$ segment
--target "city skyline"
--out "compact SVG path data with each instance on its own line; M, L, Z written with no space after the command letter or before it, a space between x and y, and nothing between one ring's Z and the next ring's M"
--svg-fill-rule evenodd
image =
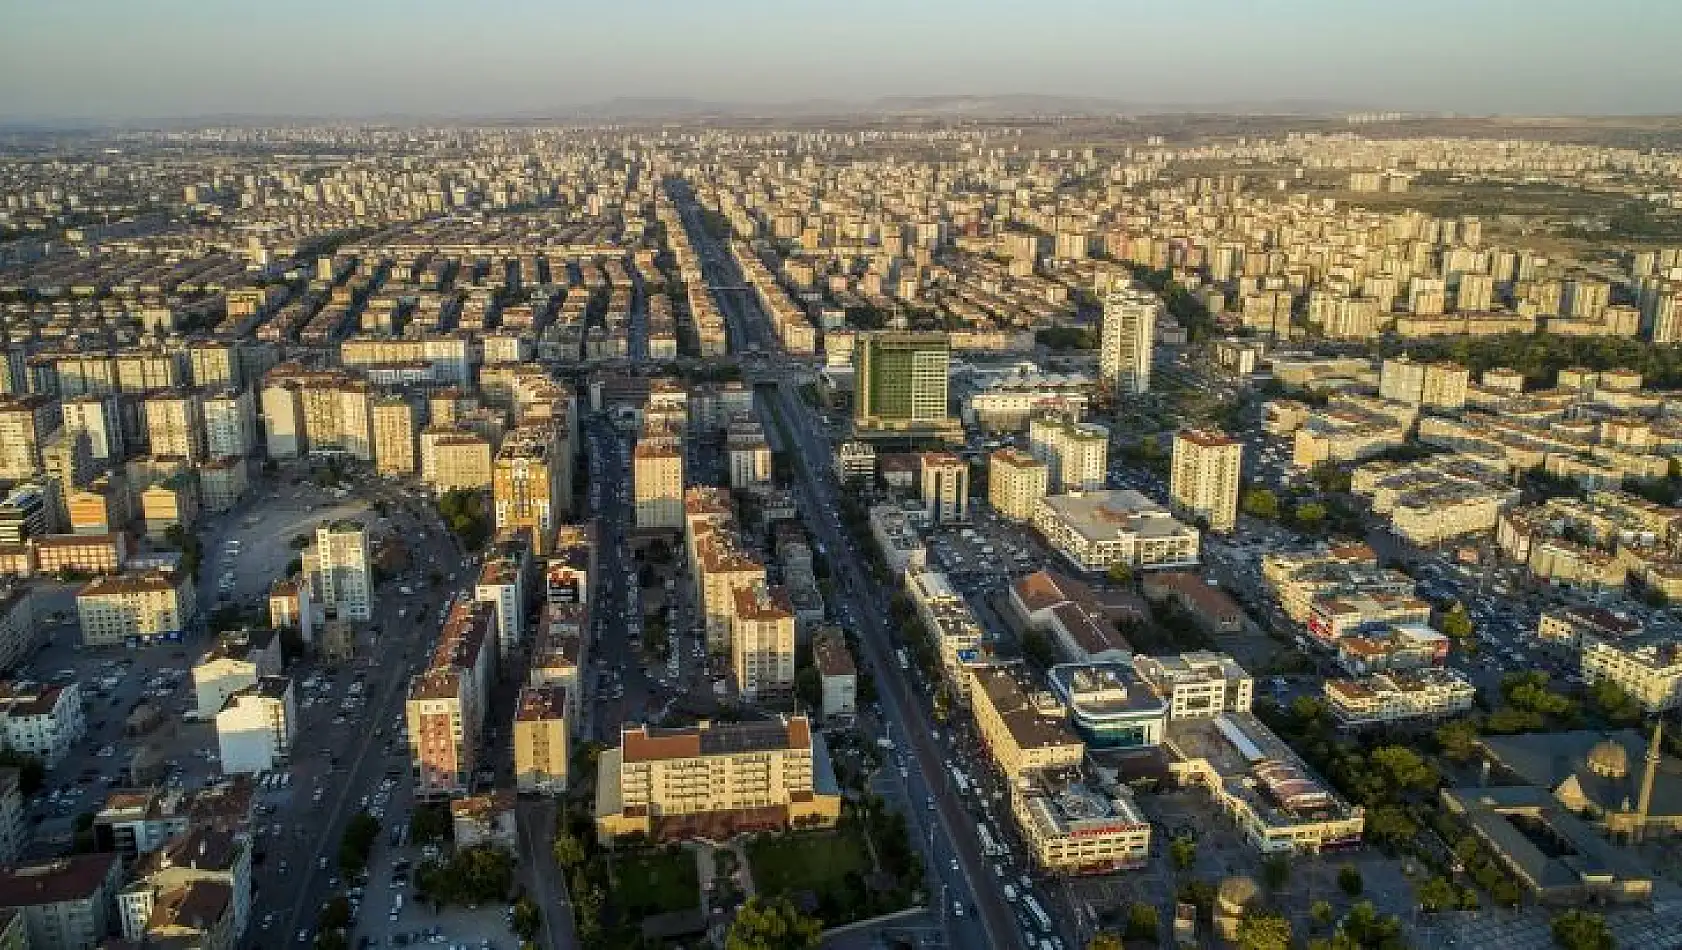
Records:
M1434 0L1401 10L1305 0L1256 8L1231 0L1213 0L1194 11L1143 4L1066 0L1053 6L941 0L912 8L871 0L852 6L844 17L801 5L734 0L698 5L651 3L607 7L501 0L462 9L435 2L334 5L312 0L291 6L286 20L254 18L243 5L227 2L28 4L10 0L0 13L0 119L125 121L236 115L244 117L522 117L642 111L655 99L825 111L871 111L882 97L1073 97L1093 103L1093 111L1228 107L1238 111L1329 111L1369 109L1486 114L1656 114L1682 111L1682 65L1668 55L1665 39L1682 32L1682 9L1622 0L1598 4L1589 22L1565 2L1451 4Z

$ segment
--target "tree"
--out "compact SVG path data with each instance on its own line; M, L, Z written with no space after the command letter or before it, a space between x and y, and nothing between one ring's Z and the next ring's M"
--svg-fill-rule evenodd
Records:
M1261 864L1261 873L1262 883L1270 890L1277 890L1281 888L1289 881L1291 870L1289 859L1285 855L1279 854L1271 854Z
M354 875L364 870L380 829L380 823L365 811L359 811L349 822L341 839L338 860L341 870L348 875Z
M1153 905L1141 902L1135 902L1129 908L1128 919L1125 932L1127 939L1156 941L1160 926L1158 908Z
M1419 887L1417 895L1421 908L1429 913L1456 908L1459 902L1459 895L1453 884L1443 877L1432 877Z
M1475 754L1478 731L1476 724L1470 720L1463 719L1447 723L1437 729L1435 737L1446 757L1455 762L1466 762Z
M1268 912L1248 912L1240 921L1237 930L1237 944L1243 950L1287 950L1291 947L1292 933L1289 921L1284 917Z
M1042 669L1047 669L1055 663L1055 651L1049 639L1039 631L1030 629L1025 632L1021 640L1023 653L1028 660Z
M1180 836L1173 839L1170 844L1170 854L1172 862L1177 870L1184 871L1192 867L1196 859L1197 848L1195 839L1188 836Z
M1100 932L1092 937L1086 946L1086 950L1122 950L1123 946L1122 939L1113 932ZM1130 933L1127 939L1136 939ZM1135 903L1134 907L1143 906Z
M1124 563L1117 563L1110 566L1107 572L1107 576L1110 582L1119 585L1126 585L1132 583L1133 577L1133 572L1130 566Z
M812 950L818 946L823 924L817 919L803 915L785 898L765 899L755 896L740 909L728 932L725 943L725 950Z
M542 918L539 908L529 897L521 896L513 906L511 930L524 941L531 941L540 930L542 923Z
M329 931L341 929L349 925L351 916L349 902L343 894L333 896L323 907L318 916L317 923L318 929L322 931Z
M1401 746L1385 746L1374 751L1371 756L1371 764L1381 772L1394 788L1401 790L1435 791L1438 781L1437 773L1426 761L1411 749Z
M489 539L492 527L483 492L463 489L448 491L438 502L439 513L446 526L468 550L477 550Z
M1469 639L1474 634L1474 626L1465 606L1457 600L1440 620L1440 630L1444 635L1457 640Z
M1293 518L1300 525L1306 528L1316 528L1324 522L1327 516L1327 509L1325 505L1318 502L1305 502L1296 506L1293 512Z
M1335 918L1335 911L1328 901L1322 899L1314 901L1310 909L1310 916L1316 925L1322 927L1329 926Z
M451 834L453 829L449 813L440 805L420 805L415 808L411 815L409 828L410 840L417 845L421 845L444 842Z
M1350 897L1355 897L1361 895L1363 888L1363 879L1358 869L1351 864L1344 864L1339 869L1337 877L1338 884L1341 890Z
M1601 915L1579 910L1569 910L1553 918L1550 928L1554 943L1563 950L1611 950L1617 945Z
M564 870L569 870L583 863L587 857L581 840L569 831L563 829L557 833L553 845L553 854L558 865Z
M1278 519L1280 509L1279 498L1274 491L1264 488L1252 488L1244 491L1241 497L1240 505L1243 512L1253 517L1268 520Z

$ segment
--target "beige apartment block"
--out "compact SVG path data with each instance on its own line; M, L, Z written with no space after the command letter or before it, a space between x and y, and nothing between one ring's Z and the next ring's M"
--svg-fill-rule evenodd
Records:
M989 503L1000 516L1017 521L1031 521L1038 502L1047 495L1049 483L1049 468L1046 463L1026 452L1012 448L996 450L988 459Z
M1229 533L1235 526L1241 477L1242 443L1222 433L1211 430L1186 429L1177 433L1174 437L1171 470L1170 495L1174 507L1180 515L1205 519L1212 530Z

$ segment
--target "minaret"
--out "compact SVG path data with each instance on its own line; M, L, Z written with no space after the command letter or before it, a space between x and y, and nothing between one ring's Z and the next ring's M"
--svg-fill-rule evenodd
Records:
M1644 772L1639 796L1635 827L1633 831L1634 840L1638 842L1642 839L1648 819L1651 800L1661 753L1662 719L1655 723L1654 729L1646 752Z

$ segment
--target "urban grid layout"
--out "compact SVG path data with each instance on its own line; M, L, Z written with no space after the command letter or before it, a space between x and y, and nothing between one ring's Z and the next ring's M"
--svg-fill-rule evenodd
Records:
M1068 950L1682 947L1682 565L1682 120L1639 117L1538 120L1390 110L1129 112L974 99L869 110L631 109L616 117L24 123L0 128L0 950L596 950L600 948Z

